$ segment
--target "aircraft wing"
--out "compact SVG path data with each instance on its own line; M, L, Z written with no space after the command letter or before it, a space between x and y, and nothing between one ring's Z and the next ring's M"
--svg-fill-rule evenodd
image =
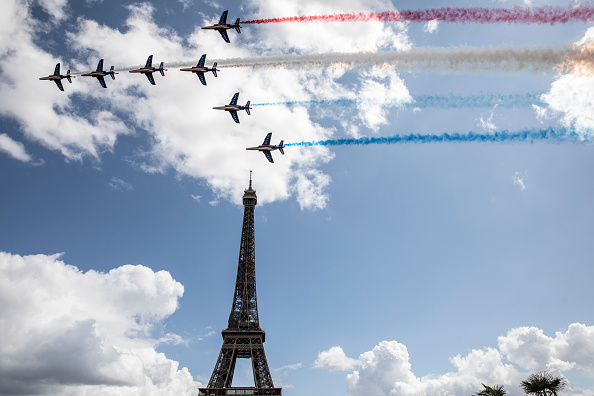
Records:
M269 151L263 151L264 155L265 155L269 162L274 163L271 152Z
M198 72L196 73L198 77L203 85L207 85L204 74L203 72Z
M63 84L62 86L61 80L54 80L58 87L61 91L64 91Z
M197 65L199 67L203 67L205 63L206 55L205 53L204 55L202 55Z
M60 63L57 63L55 68L54 75L60 75Z
M99 82L103 88L107 88L105 81L103 76L97 76L97 78Z
M105 60L101 59L99 62L97 67L97 71L103 71L103 61Z
M271 138L272 132L271 132L267 134L264 140L263 145L270 145Z
M145 73L145 74L147 77L149 81L152 85L155 85L155 81L153 76L152 73Z
M147 59L147 61L145 67L151 67L152 65L152 63L153 55L150 55Z
M226 30L218 30L225 42L230 43L230 41Z
M231 110L233 111L229 111L229 112L231 115L233 119L236 123L240 123L239 118L237 112L238 111Z
M230 103L230 105L236 105L238 100L239 94L239 92L235 93Z
M226 22L228 11L229 10L225 10L222 14L219 21L219 24L225 24Z

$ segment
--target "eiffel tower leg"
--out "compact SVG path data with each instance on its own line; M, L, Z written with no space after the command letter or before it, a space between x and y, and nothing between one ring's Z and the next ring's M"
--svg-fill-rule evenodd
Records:
M221 349L219 356L208 385L208 388L227 388L231 386L237 357L237 351L235 348L235 343L236 339L229 338L224 340L224 343Z
M251 352L252 356L251 356L253 372L254 379L256 388L274 388L274 386L269 369L266 358L262 343L253 347Z

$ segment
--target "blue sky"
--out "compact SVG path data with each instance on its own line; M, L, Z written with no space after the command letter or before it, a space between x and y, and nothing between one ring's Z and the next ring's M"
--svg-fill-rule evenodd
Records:
M478 71L438 67L428 70L369 64L354 68L341 64L224 68L226 58L406 51L422 48L540 48L590 44L594 38L591 22L550 25L384 23L376 22L246 25L227 45L216 32L199 30L228 8L230 20L442 7L443 3L381 0L212 2L195 0L130 2L103 0L76 2L65 0L9 1L0 19L0 231L0 365L0 394L129 395L190 395L207 382L217 358L231 305L242 222L241 196L252 170L259 203L255 212L259 319L267 334L265 348L275 384L287 395L468 395L481 389L481 384L504 384L510 395L522 395L518 383L537 370L549 370L569 379L568 395L594 395L594 332L591 304L593 214L593 77L588 71L508 71L491 67ZM455 143L290 147L270 165L262 155L243 148L260 144L267 132L273 132L273 143L412 134L489 133L546 128L577 130L582 140L569 142ZM77 76L61 93L52 82L38 81L61 62L63 72L93 70L100 58L119 69L143 64L150 53L156 63L195 63L203 53L223 66L217 78L207 75L207 86L172 66L152 87L144 77L123 71L104 90L93 78ZM479 96L539 94L540 100L515 106L417 107L403 104L425 95ZM337 99L337 103L321 106L255 106L250 116L240 113L241 125L211 107L225 104L239 90L240 104ZM456 7L576 6L580 1L508 1L450 1ZM247 361L240 361L233 385L250 385L251 376ZM339 99L364 100L349 106Z

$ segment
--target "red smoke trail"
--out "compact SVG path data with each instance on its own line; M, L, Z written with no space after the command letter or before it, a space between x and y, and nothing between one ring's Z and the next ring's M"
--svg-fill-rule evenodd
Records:
M376 13L355 13L288 17L252 20L240 22L244 24L295 23L322 22L363 22L370 21L393 22L424 22L435 20L450 23L482 23L486 24L503 23L530 24L559 24L571 22L586 22L594 20L594 7L581 5L573 7L569 6L559 7L548 6L524 8L516 6L510 9L500 8L444 8L421 10L405 10L398 12L393 11Z

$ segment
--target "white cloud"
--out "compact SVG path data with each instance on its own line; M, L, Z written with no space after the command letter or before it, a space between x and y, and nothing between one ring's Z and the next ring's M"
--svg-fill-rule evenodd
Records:
M350 370L357 366L358 364L357 360L347 357L341 347L335 346L328 350L319 353L314 365L315 368L324 368L330 371L339 371Z
M66 18L67 18L66 10L66 6L69 0L37 0L44 10L49 14L58 22Z
M150 337L155 325L174 312L183 293L183 286L176 282L167 271L154 272L147 267L127 265L113 269L107 273L99 273L91 270L85 273L59 260L59 255L43 255L21 256L0 251L0 304L2 311L0 318L0 356L0 394L135 395L163 395L192 394L196 387L188 370L154 350L159 342L179 342L179 336L169 334L158 340Z
M505 354L510 361L520 366L533 371L545 370L564 371L576 369L590 372L594 370L594 326L587 326L578 322L570 325L566 332L556 332L555 337L547 337L542 330L534 327L522 327L513 329L506 335L498 338L500 351Z
M518 185L522 191L526 190L527 186L526 188L525 179L527 178L527 174L526 173L522 174L519 172L515 172L513 176L512 175L512 180L514 185Z
M277 368L272 369L273 372L290 371L294 371L299 369L302 367L302 363L297 363L295 364L287 365Z
M546 120L550 117L549 114L549 109L546 107L536 105L532 105L532 108L535 110L536 114L536 118L541 121L545 121Z
M427 33L433 33L437 31L438 31L439 25L439 21L435 19L427 22L426 23L423 28L423 31Z
M184 11L188 8L193 5L193 0L177 0L178 2L182 4L183 10Z
M594 130L594 74L591 69L584 70L578 66L570 72L563 75L551 84L551 89L548 93L541 96L541 99L549 105L549 109L561 115L561 119L564 125L568 127L574 127L582 136L592 138L592 130ZM594 28L590 27L586 32L583 39L576 43L577 46L590 46L594 45Z
M594 326L574 323L564 332L557 332L554 337L547 337L542 330L532 327L513 328L506 335L498 338L499 348L474 349L465 356L458 355L449 359L456 370L443 374L418 377L413 373L406 346L395 341L382 341L370 351L361 354L356 360L346 356L340 347L336 346L318 355L314 366L334 370L342 370L349 365L359 367L346 377L349 394L360 396L400 395L405 396L427 395L446 396L465 396L481 389L481 383L504 385L510 396L521 396L520 382L532 372L543 370L549 370L556 373L573 370L582 370L591 374L594 370ZM589 391L571 387L574 395L587 395Z
M216 332L214 331L212 326L208 326L205 330L206 331L207 329L207 332L198 336L197 338L199 341L203 341L206 338L210 337L216 334Z
M372 130L377 131L380 126L387 123L387 108L393 106L400 106L413 100L404 82L399 76L393 66L386 65L383 67L375 67L368 71L364 71L361 73L363 81L360 89L358 93L358 97L363 99L358 107L359 110L358 115L364 125ZM392 100L384 102L365 101L364 98L374 99L387 98L391 98Z
M14 158L23 162L30 162L33 158L27 153L23 144L14 140L4 133L0 133L0 151L4 152Z
M201 199L201 196L197 195L191 195L192 199L193 199L197 202L200 203Z
M108 181L108 185L111 189L115 190L124 189L122 190L127 190L129 191L133 189L133 186L129 183L125 181L120 178L113 176L115 177L111 177L109 183Z
M489 132L492 132L497 128L493 121L494 114L496 109L497 109L498 105L496 104L492 110L491 109L490 114L487 120L484 119L482 115L479 119L479 124L481 127Z

